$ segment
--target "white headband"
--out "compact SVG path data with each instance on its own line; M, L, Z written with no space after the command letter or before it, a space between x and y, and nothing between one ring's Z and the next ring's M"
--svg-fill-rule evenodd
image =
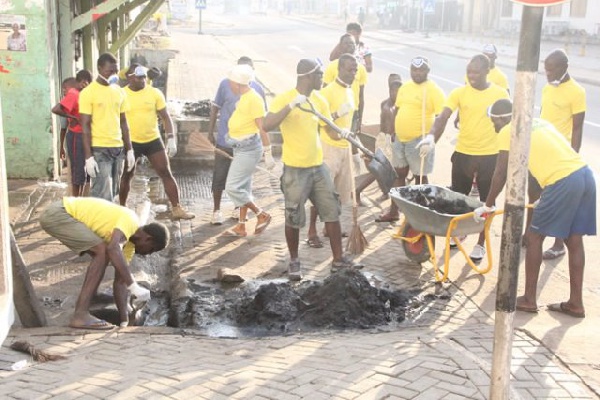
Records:
M429 67L429 61L426 59L422 57L416 57L411 60L411 65L417 68L421 68L424 65L428 67Z

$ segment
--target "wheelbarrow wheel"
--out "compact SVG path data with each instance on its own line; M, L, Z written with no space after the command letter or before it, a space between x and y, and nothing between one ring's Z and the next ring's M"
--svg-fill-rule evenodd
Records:
M403 240L402 242L403 248L407 257L412 261L420 264L430 259L430 253L427 245L427 241L424 234L420 239L413 243ZM401 233L402 237L409 238L415 237L421 234L421 232L414 229L409 223L405 223L402 229ZM435 247L435 241L433 236L432 241Z

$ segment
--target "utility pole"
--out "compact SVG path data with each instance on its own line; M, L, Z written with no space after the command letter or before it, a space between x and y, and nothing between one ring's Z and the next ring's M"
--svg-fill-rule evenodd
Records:
M539 7L524 5L522 14L512 121L508 171L500 254L500 262L496 296L494 340L490 392L489 398L493 400L506 400L510 398L510 369L511 365L514 315L516 307L516 296L521 247L520 243L523 224L527 170L523 166L528 164L531 131L536 79L540 55L540 39L544 8L539 6L550 2L542 0L531 0L529 1L515 1L524 4L533 4Z

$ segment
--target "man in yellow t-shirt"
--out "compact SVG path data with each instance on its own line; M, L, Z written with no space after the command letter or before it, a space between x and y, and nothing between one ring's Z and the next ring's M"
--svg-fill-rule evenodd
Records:
M338 74L334 81L323 88L320 92L327 102L332 114L333 121L339 128L351 129L352 115L356 108L354 101L354 97L351 86L357 71L358 63L353 54L342 54L339 59L338 68ZM351 168L351 153L349 141L331 138L328 132L322 129L320 135L323 152L323 161L328 168L341 204L342 205L349 203L352 193L352 179L354 179ZM316 228L317 211L314 205L311 209L307 243L312 247L319 248L323 245Z
M497 85L504 89L510 93L510 89L508 80L506 75L496 64L497 54L498 52L496 46L493 44L485 44L482 50L483 54L489 58L490 62L490 70L487 77L488 81Z
M586 108L586 96L585 89L576 82L568 73L568 57L563 50L559 49L551 52L544 61L545 70L548 83L543 87L541 102L541 118L550 122L560 133L564 135L575 151L579 152L582 141L582 134ZM562 239L556 238L554 244L542 254L544 259L555 259L565 254L565 247ZM528 189L529 201L533 202L537 200L541 192L541 186L530 176ZM531 213L528 213L529 221Z
M441 113L445 100L445 95L441 88L434 82L428 79L430 68L429 59L420 56L413 59L410 66L411 80L402 85L398 91L395 104L395 139L392 145L393 152L392 161L398 175L398 177L393 186L405 186L407 176L410 170L415 178L417 184L428 183L427 175L432 173L434 160L434 150L421 159L419 150L416 146L430 129L436 116ZM397 221L399 217L397 205L393 201L388 212L379 216L375 222L390 222ZM423 164L423 171L420 170Z
M306 218L304 206L308 198L316 208L328 234L333 255L332 272L342 268L360 267L344 256L342 248L341 231L339 219L340 205L330 174L323 162L323 152L319 132L319 124L335 139L348 137L351 132L344 128L339 135L319 121L316 115L299 108L307 109L312 105L316 111L327 118L331 117L327 101L317 92L322 86L323 71L318 61L310 59L301 59L296 68L297 77L296 87L275 97L264 121L264 129L268 132L279 126L283 137L282 154L284 169L281 179L281 187L284 194L285 206L285 233L288 250L290 254L290 262L288 266L288 278L293 281L302 279L301 265L298 257L299 231L305 223Z
M585 318L585 312L582 296L583 276L585 257L582 235L596 235L596 188L592 171L558 131L547 121L536 119L532 125L528 169L542 187L542 194L538 203L533 212L532 222L526 233L527 239L525 270L525 294L517 298L516 309L520 311L537 313L537 285L542 257L542 245L545 235L565 239L569 253L570 295L568 301L549 305L548 310L563 313L576 318ZM475 220L483 221L483 216L493 212L495 200L506 182L510 145L510 123L512 115L512 105L510 100L503 99L494 103L489 112L498 136L499 152L491 186L484 206L475 210Z
M165 192L172 206L172 219L191 219L196 216L182 207L180 203L178 187L171 171L168 157L173 157L177 151L173 122L166 108L165 98L161 91L147 84L147 68L134 63L127 71L127 78L130 84L124 89L129 105L129 109L126 113L127 120L129 125L132 145L136 161L132 168L128 165L121 177L119 196L120 205L125 206L130 188L130 184L135 172L136 163L139 158L146 156L155 171L163 182ZM157 122L158 115L160 117L166 132L167 140L166 149L161 137Z
M118 194L124 159L127 157L129 168L133 168L134 162L134 154L129 135L129 129L125 113L128 109L124 91L117 85L118 79L117 75L118 70L116 57L109 53L104 53L98 59L97 66L99 75L96 80L81 91L79 99L80 120L83 132L83 148L85 156L85 168L87 173L92 179L90 195L111 201Z
M363 111L364 109L364 88L368 79L368 74L365 66L359 63L357 71L351 87L354 94L354 102L356 105L356 109L353 115L351 129L354 132L359 132L361 128ZM355 54L356 45L354 37L350 34L346 32L340 39L339 47L341 51L341 54ZM324 73L323 81L326 86L335 81L338 75L338 67L339 59L332 61L327 67Z
M153 223L140 227L137 216L132 210L112 203L103 199L78 197L66 197L59 201L53 203L40 215L40 226L49 234L78 254L89 253L92 258L85 276L84 282L75 306L75 311L69 326L75 328L100 330L113 329L113 325L93 316L89 312L90 303L102 280L107 266L111 262L115 269L115 276L113 286L115 302L119 312L121 326L128 326L128 292L138 300L145 301L150 300L150 291L136 283L129 269L128 264L134 254L145 255L164 249L168 245L169 233L166 227L159 223Z
M467 65L467 76L470 84L454 89L450 94L442 111L437 117L428 135L417 146L421 151L421 156L428 154L432 149L443 133L449 118L456 109L460 114L460 127L454 153L451 158L452 166L452 190L468 195L471 190L473 180L475 176L479 191L480 200L486 199L489 189L498 151L497 137L492 123L487 115L487 110L496 100L509 98L507 91L494 84L488 82L487 77L489 70L489 60L487 56L480 54L473 57ZM483 231L470 256L473 261L479 261L485 256L484 239Z

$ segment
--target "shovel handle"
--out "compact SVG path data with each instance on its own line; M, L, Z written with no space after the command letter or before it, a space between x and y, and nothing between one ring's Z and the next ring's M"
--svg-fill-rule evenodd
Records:
M334 122L317 111L316 110L311 102L307 98L306 102L310 105L310 109L298 106L302 111L309 112L313 114L318 117L322 121L324 122L339 135L343 130L334 123ZM345 139L364 153L368 158L373 158L375 154L368 149L359 141L354 136L350 136Z

